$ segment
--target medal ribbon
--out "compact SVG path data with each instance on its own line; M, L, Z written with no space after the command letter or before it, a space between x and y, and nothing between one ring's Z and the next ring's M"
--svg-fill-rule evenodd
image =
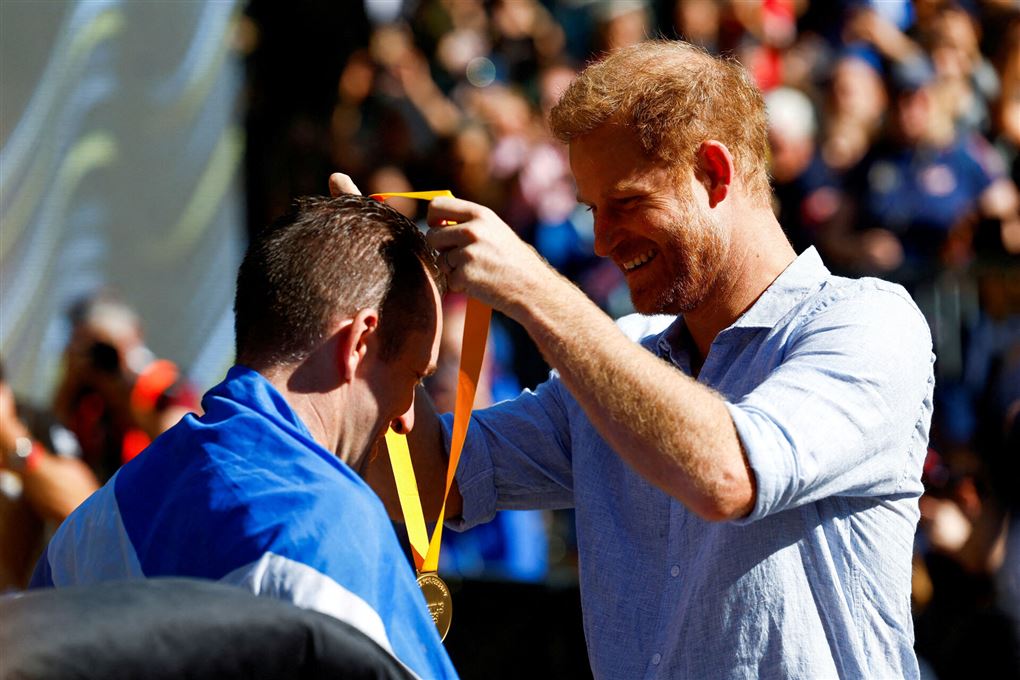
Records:
M454 419L445 490L442 506L431 539L428 538L424 516L405 435L388 430L385 437L415 565L418 573L437 572L446 504L466 437L485 350L492 308L470 296L467 301L454 414ZM400 197L427 200L442 196L453 197L449 190L435 191L373 194L369 197L381 201L391 197Z

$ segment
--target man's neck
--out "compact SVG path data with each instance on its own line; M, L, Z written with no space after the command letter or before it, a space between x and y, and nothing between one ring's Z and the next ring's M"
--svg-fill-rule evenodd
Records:
M743 225L735 228L727 262L706 299L698 308L684 314L685 323L697 347L703 361L707 356L713 341L720 332L731 325L759 299L762 294L796 258L796 254L771 212L755 211Z
M335 417L340 411L323 404L325 395L304 390L294 384L295 380L294 371L286 367L258 369L265 379L272 384L300 419L316 442L328 451L335 452L339 438L340 424Z

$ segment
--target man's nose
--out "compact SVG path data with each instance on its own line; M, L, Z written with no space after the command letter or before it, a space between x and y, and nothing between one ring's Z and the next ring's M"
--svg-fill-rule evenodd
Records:
M391 421L391 428L396 432L400 434L407 434L412 430L414 422L414 400L413 397L408 410Z

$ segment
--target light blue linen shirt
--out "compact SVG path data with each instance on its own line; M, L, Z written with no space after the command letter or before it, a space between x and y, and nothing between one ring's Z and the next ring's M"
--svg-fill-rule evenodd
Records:
M697 379L724 398L757 480L757 499L752 513L741 521L710 523L644 480L614 453L555 374L535 391L474 414L457 478L465 503L460 528L490 520L497 509L576 508L583 618L591 665L597 678L918 678L910 608L911 556L932 407L934 357L927 323L902 287L873 279L851 280L830 275L813 248L799 257L734 324L717 335ZM690 375L689 336L681 317L666 329L640 339L645 347Z

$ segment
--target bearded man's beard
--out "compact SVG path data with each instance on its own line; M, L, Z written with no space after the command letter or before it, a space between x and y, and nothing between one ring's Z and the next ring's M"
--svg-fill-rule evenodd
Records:
M692 206L687 212L690 217L676 227L672 241L663 247L671 250L671 260L677 269L674 273L673 280L663 285L660 290L651 292L649 296L636 297L633 290L631 297L635 310L643 314L679 314L689 312L700 307L711 292L721 271L721 266L726 249L726 245L716 224L704 217L696 207Z

